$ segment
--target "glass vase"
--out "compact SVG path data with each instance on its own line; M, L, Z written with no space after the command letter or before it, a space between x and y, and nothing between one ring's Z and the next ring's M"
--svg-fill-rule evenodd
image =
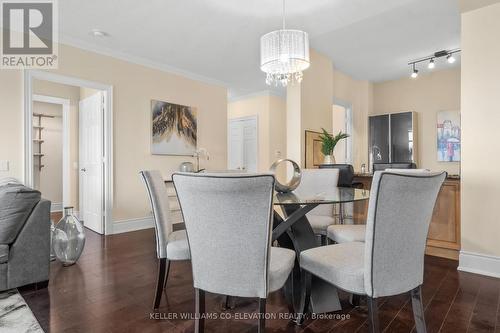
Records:
M85 234L83 225L73 213L73 207L64 207L64 216L55 226L53 237L53 250L58 260L62 262L63 266L69 266L74 264L79 258L84 248L85 242Z

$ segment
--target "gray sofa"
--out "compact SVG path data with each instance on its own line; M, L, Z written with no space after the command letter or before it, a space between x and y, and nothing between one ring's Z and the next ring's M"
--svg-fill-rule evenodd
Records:
M34 190L14 181L1 180L0 185L0 291L27 285L45 286L49 278L50 246L50 201L42 199L39 191Z

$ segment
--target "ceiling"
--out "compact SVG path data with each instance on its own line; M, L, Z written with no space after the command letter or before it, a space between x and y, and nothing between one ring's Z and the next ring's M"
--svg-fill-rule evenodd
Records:
M60 0L60 39L64 43L108 54L164 69L202 80L221 84L229 88L231 97L270 89L264 82L265 77L259 68L259 39L264 33L280 28L282 1L278 0L153 0L146 1L125 0ZM287 27L301 29L309 32L311 47L330 57L338 69L358 79L363 79L377 82L406 76L409 72L407 61L425 56L439 50L460 47L460 14L456 0L286 0ZM110 34L105 38L97 38L88 33L93 29L98 29ZM449 66L443 63L440 67Z

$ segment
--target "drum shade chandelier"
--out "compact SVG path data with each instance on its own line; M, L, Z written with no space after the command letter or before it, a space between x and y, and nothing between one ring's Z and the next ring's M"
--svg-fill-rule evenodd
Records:
M261 37L261 70L266 73L266 83L269 85L281 86L285 87L290 83L301 82L303 76L302 72L310 66L309 55L309 42L308 35L305 31L290 29L286 29L285 22L285 0L283 0L283 12L282 17L283 21L283 25L282 29L273 31L266 34Z

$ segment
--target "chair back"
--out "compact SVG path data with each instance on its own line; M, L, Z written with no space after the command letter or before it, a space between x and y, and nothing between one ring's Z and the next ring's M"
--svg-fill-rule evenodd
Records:
M343 187L351 187L353 182L354 176L354 169L352 165L348 164L322 164L318 167L321 169L327 169L329 168L338 169L339 171L338 186Z
M368 211L365 245L365 287L367 295L371 297L378 297L389 296L403 293L415 288L423 283L424 255L428 230L437 196L443 182L447 176L446 172L433 173L429 172L411 173L379 171L374 173Z
M412 162L402 162L400 163L397 162L393 163L373 163L373 164L372 168L373 172L378 171L383 171L387 169L414 169L416 168L416 164Z
M140 174L146 187L150 202L154 220L157 254L157 258L166 258L166 247L170 233L172 232L172 225L170 217L170 213L169 200L166 186L160 172L156 170L150 171L141 171Z
M272 227L274 176L270 174L199 174L177 173L172 176L176 188L186 228L191 254L194 287L210 292L233 296L267 298L269 282L268 272Z
M297 191L303 191L307 193L319 193L338 187L339 169L333 168L326 168L322 169L303 169L301 181ZM333 216L333 205L327 204L319 205L308 213L310 215Z

